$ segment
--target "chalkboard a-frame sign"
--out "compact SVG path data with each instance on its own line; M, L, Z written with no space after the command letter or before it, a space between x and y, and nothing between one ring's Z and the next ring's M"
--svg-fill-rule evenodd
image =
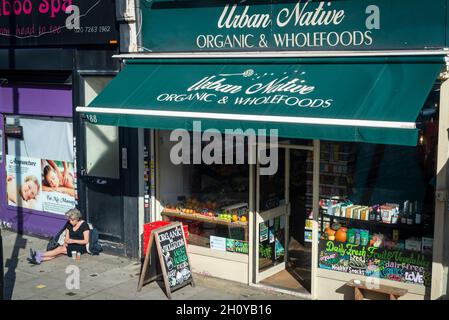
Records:
M194 282L186 247L186 241L181 222L176 222L169 225L154 230L151 234L144 262L139 281L138 290L139 292L144 285L157 279L162 275L164 282L168 298L171 299L171 293L176 290L184 286L189 284L194 287ZM151 262L153 243L156 243L156 254L159 258L160 266L160 271L156 268L157 260Z

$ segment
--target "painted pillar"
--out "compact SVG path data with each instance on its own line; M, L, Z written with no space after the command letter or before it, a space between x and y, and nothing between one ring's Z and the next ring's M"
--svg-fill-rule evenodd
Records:
M434 241L432 271L432 276L431 299L437 299L443 295L445 286L443 282L444 276L444 242L449 240L444 231L445 220L447 220L448 206L448 183L449 181L447 176L449 172L448 168L449 148L449 73L444 73L440 90L439 121L438 149L437 164L437 183L436 192Z
M319 226L319 197L320 163L320 140L314 140L313 143L314 148L313 155L313 206L312 211L313 209L312 245L312 249L311 282L311 291L312 299L318 299L316 284L317 280L318 258Z

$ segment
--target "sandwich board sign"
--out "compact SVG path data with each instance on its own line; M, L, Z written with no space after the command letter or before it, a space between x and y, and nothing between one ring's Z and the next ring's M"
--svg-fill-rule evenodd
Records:
M186 247L186 241L182 225L179 221L163 227L158 228L152 231L149 241L145 258L139 281L138 290L139 292L144 285L157 279L162 275L164 282L168 298L171 299L171 293L176 290L189 284L194 287L194 282L191 270L191 267ZM153 249L155 243L155 255Z

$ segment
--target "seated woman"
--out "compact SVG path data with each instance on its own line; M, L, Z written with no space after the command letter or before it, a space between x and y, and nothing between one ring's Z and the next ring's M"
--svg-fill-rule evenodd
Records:
M89 237L90 229L86 221L82 220L81 212L75 208L69 210L66 214L68 221L66 225L64 244L51 251L41 252L30 249L30 256L28 259L29 263L38 264L45 261L51 260L61 255L65 255L72 256L72 250L82 254L87 253L86 246L89 242Z

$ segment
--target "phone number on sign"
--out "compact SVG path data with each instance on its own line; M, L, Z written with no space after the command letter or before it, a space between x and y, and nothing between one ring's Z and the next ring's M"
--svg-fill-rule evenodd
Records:
M82 26L78 29L73 29L76 31L74 32L83 33L107 33L111 31L111 27L109 26Z

